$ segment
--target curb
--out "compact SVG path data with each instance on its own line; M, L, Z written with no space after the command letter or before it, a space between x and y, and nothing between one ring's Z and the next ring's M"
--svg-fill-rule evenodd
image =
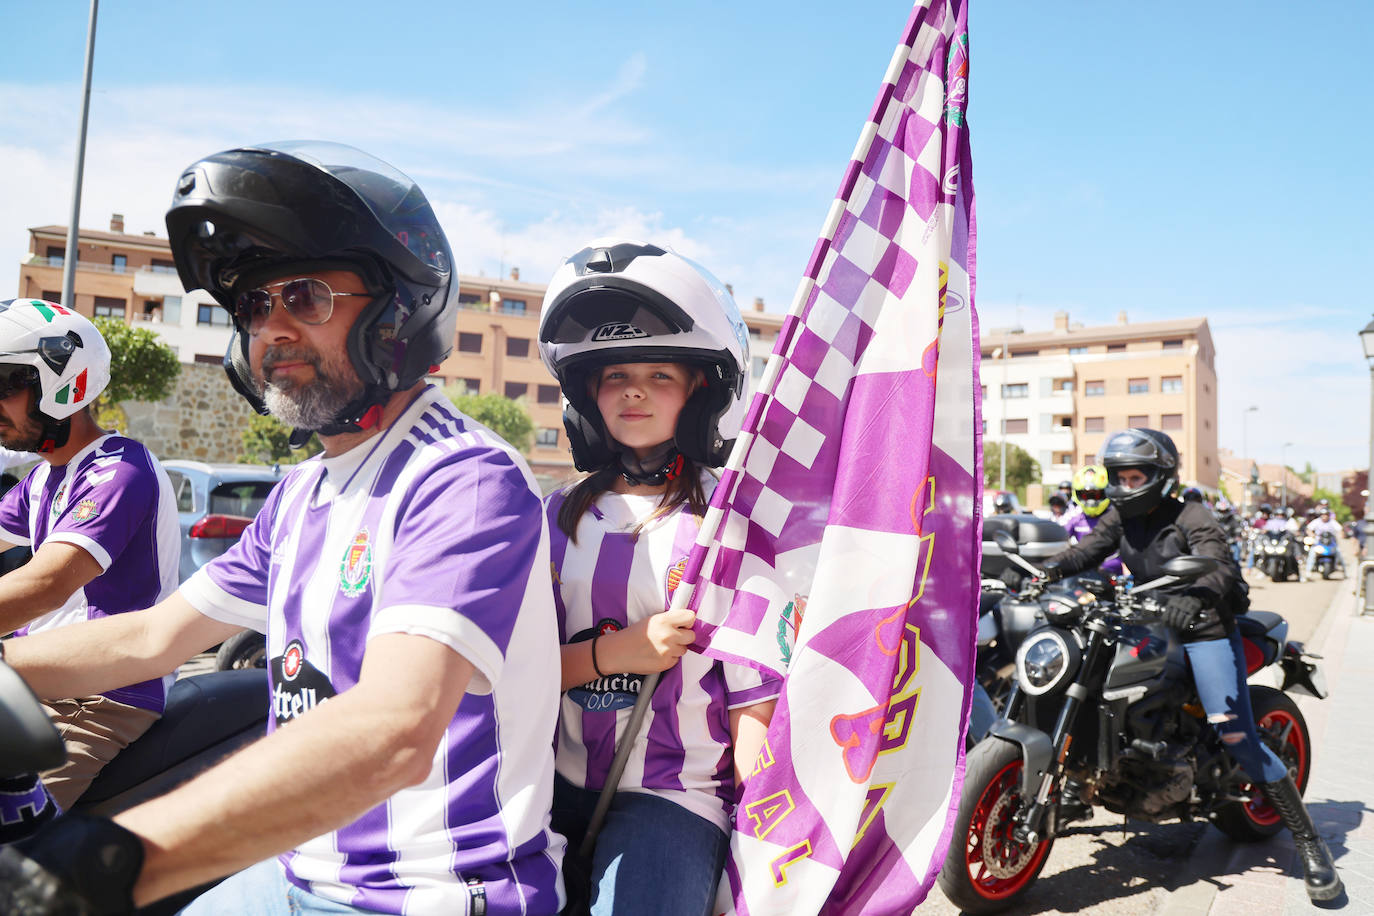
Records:
M1191 875L1167 898L1159 916L1209 916L1220 890L1232 890L1236 898L1234 910L1256 916L1284 914L1290 884L1295 885L1304 907L1308 902L1300 871L1295 872L1295 849L1286 831L1262 844L1237 844L1209 824L1190 856ZM1335 594L1324 612L1306 649L1322 657L1322 668L1328 687L1336 683L1343 661L1343 634L1354 611L1355 591L1341 588ZM1323 705L1329 702L1299 694L1294 698L1307 721L1313 747L1324 747L1329 717ZM1255 859L1267 859L1249 881L1222 884L1223 876L1245 876L1256 863Z

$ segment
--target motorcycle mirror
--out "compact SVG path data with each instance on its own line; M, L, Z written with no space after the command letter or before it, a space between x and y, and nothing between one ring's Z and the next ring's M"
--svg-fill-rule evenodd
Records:
M36 696L19 675L7 665L0 661L0 735L6 736L0 751L0 776L11 777L39 772L59 766L66 760L65 746L56 728L45 713Z
M1010 556L1016 556L1019 552L1019 547L1015 538L1010 534L1003 530L996 530L992 532L992 540L1003 553Z
M1163 574L1182 581L1191 581L1215 571L1219 564L1215 558L1189 555L1176 557L1166 562L1161 569Z

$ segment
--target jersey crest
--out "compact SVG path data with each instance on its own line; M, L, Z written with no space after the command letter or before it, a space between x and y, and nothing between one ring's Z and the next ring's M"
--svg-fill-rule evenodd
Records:
M354 537L345 552L340 569L340 590L345 596L356 597L363 593L370 581L372 569L372 549L368 528L363 528Z
M50 510L51 515L54 519L60 516L66 507L67 499L67 481L64 480L60 485L53 499Z
M96 517L99 515L99 508L95 500L88 498L80 501L72 512L72 519L78 522L83 522Z

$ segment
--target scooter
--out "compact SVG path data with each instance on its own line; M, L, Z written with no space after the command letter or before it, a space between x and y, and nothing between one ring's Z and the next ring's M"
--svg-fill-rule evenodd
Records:
M1336 569L1339 563L1339 555L1335 535L1329 531L1325 531L1316 537L1315 541L1308 549L1308 562L1313 563L1312 558L1315 554L1315 561L1314 570L1320 572L1323 579L1329 579ZM1344 577L1344 566L1340 568Z
M162 718L110 762L71 808L74 813L108 816L165 793L265 734L270 699L266 672L257 668L197 675L178 680L170 690ZM35 830L59 812L33 775L61 764L66 758L65 746L35 696L15 671L0 661L0 735L0 777L13 784L28 777L33 801L26 809L22 799L13 799L13 813L7 812L6 821L23 814ZM212 885L207 885L172 896L139 911L142 916L162 916L176 913ZM0 881L4 880L6 870L0 867Z

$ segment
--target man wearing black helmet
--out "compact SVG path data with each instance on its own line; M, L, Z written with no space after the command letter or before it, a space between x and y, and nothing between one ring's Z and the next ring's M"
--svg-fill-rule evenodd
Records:
M1248 607L1246 592L1222 531L1203 502L1185 502L1174 497L1178 486L1178 452L1170 436L1157 430L1134 428L1111 435L1103 446L1101 461L1108 471L1107 495L1112 504L1099 523L1082 541L1042 564L1050 580L1094 568L1115 551L1138 580L1160 577L1164 563L1177 556L1196 555L1218 559L1217 569L1166 598L1165 620L1181 638L1208 720L1217 730L1224 745L1282 818L1294 838L1305 869L1307 890L1312 899L1327 900L1338 896L1343 888L1325 843L1321 839L1284 764L1258 737L1249 700L1243 652L1233 617Z
M83 695L165 671L246 625L267 633L272 712L268 736L173 792L107 819L59 817L24 848L28 859L0 851L0 871L19 872L63 902L76 895L92 914L119 912L239 871L190 906L188 913L554 913L561 905L561 837L549 830L554 735L559 695L558 633L548 578L549 551L540 495L525 462L510 446L457 411L425 378L452 348L456 302L449 246L420 188L389 166L347 146L312 143L230 150L194 163L181 177L166 222L183 285L207 290L232 314L235 332L225 363L232 384L250 403L296 427L298 440L318 431L325 454L298 465L275 490L240 542L151 609L13 641L8 657L41 696ZM15 904L0 887L0 911L16 912Z

